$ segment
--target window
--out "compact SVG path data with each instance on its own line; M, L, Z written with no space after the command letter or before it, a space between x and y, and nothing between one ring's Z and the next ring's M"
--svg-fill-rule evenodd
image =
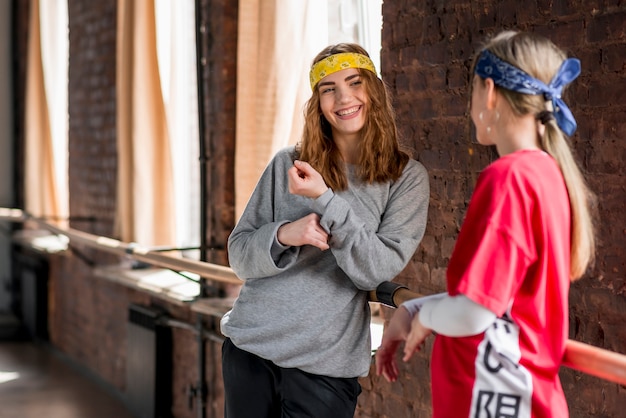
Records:
M190 0L175 2L168 0L155 0L157 39L157 51L160 75L170 140L174 181L174 195L176 234L176 247L183 248L198 246L200 241L200 182L198 105L196 63L195 14L194 1ZM184 252L188 256L199 259L199 250Z
M357 43L364 47L371 57L377 70L380 74L380 58L382 23L382 0L329 0L329 6L328 10L329 20L329 43L346 42L352 42Z
M69 210L68 172L68 57L69 45L67 0L53 0L32 3L39 6L32 11L30 23L33 35L29 39L26 81L25 138L26 155L25 180L25 210L36 216L51 217L61 225L65 225Z
M68 66L69 54L68 9L67 0L39 1L40 7L41 25L42 59L44 72L45 88L47 98L53 149L54 169L61 213L67 215L68 211L68 119Z

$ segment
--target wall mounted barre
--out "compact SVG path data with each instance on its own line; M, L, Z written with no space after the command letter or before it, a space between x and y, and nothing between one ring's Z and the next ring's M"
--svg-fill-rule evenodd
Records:
M165 254L159 250L153 251L134 243L125 243L111 238L95 235L69 228L60 228L45 221L29 215L20 209L0 208L0 220L7 220L15 222L21 222L30 221L35 222L38 226L55 234L67 236L71 243L79 243L97 249L122 256L126 256L151 265L178 271L185 271L197 274L203 278L231 284L241 284L242 282L236 275L231 268L215 264Z
M626 355L615 352L570 339L566 341L564 356L562 360L562 365L593 376L626 386ZM425 296L404 287L400 287L392 296L393 303L393 307L399 306L404 302L408 300ZM370 293L370 300L376 301L376 293Z
M43 220L30 216L20 209L0 208L0 220L16 222L34 221L41 227L59 235L66 235L71 242L77 242L87 246L123 256L129 256L137 260L156 266L178 271L185 271L197 274L201 277L225 283L238 284L243 283L229 267L188 259L170 256L135 244L127 244L114 239L90 234L69 228L59 228ZM570 339L566 343L562 365L621 385L626 385L626 355L597 347ZM424 296L405 288L397 291L393 296L394 305L398 306L407 299ZM370 298L376 303L375 294Z

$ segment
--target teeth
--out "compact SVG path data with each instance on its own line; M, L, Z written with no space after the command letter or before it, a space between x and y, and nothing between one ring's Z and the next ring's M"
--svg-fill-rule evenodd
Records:
M348 109L339 111L336 113L340 116L344 116L352 114L358 111L359 110L359 106L358 106Z

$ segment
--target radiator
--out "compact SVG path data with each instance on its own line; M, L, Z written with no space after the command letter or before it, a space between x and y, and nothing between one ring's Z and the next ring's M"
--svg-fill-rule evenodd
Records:
M13 289L15 293L13 297L19 301L19 314L29 337L35 339L48 340L48 262L44 257L28 250L15 250L13 255L14 273L16 276L16 282Z
M128 313L128 342L126 366L127 374L126 390L127 404L132 413L138 418L171 418L172 396L172 347L171 330L164 325L159 324L159 320L166 315L166 311L153 307L149 307L131 304Z

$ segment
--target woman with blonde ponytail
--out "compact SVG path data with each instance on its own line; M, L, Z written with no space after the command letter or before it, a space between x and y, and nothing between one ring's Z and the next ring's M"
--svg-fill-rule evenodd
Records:
M594 257L593 197L574 158L568 139L576 129L575 119L562 98L563 89L580 74L580 61L567 56L545 37L508 31L493 37L479 53L474 61L471 97L471 114L479 144L495 146L500 157L483 171L478 180L447 271L447 292L432 297L405 302L395 313L384 333L382 343L376 355L377 371L391 381L397 379L398 371L394 355L401 341L405 341L403 361L407 361L432 332L436 333L431 362L433 417L505 416L518 418L568 417L568 410L558 374L568 335L568 296L570 281L582 276Z

